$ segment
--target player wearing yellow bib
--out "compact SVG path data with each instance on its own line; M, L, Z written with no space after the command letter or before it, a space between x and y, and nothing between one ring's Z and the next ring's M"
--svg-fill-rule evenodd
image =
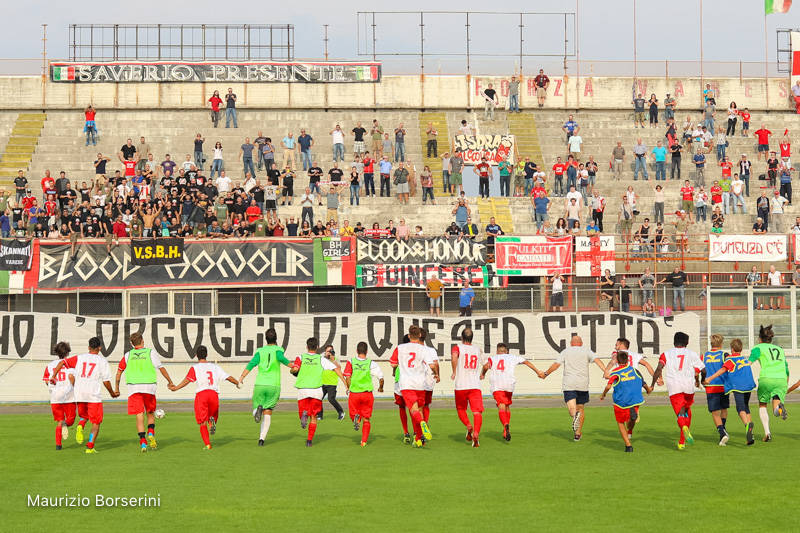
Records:
M243 371L239 379L240 387L244 379L253 368L258 368L258 373L254 387L252 400L253 406L253 413L256 423L260 423L260 432L258 445L263 446L271 424L271 415L280 398L281 380L280 365L291 366L290 361L285 357L283 348L277 345L277 333L272 327L265 332L265 338L267 345L262 347L257 350Z
M750 362L759 361L761 368L759 375L757 392L759 403L759 416L765 431L764 442L771 442L771 435L767 405L771 402L774 414L785 420L788 415L784 402L788 387L789 368L783 349L771 343L774 334L771 325L766 327L761 326L759 333L760 343L752 348L749 357Z
M357 356L347 362L343 375L350 392L348 399L348 408L350 416L353 421L355 431L359 430L359 420L362 424L362 430L361 447L366 446L371 426L371 417L374 403L373 388L373 377L379 380L378 392L383 392L384 382L384 375L376 362L367 359L367 343L362 341L357 344Z

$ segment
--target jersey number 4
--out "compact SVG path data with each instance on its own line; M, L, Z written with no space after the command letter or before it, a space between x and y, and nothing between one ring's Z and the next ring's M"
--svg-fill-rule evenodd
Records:
M97 364L93 363L88 363L88 365L85 361L82 366L82 368L81 377L86 378L91 377L92 374ZM87 370L87 365L88 367L88 373Z

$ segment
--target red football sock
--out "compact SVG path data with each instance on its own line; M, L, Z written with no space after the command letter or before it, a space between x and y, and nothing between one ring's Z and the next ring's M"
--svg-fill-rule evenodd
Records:
M482 424L482 413L473 412L474 428L474 433L475 435L479 435Z
M408 420L407 413L405 407L399 407L399 414L404 434L408 434L409 433L408 426Z
M87 419L83 418L80 418L78 425L79 425L83 428L85 428L86 422L87 424Z
M205 445L209 446L210 445L210 441L209 432L206 424L201 424L200 427L200 433L203 441Z
M457 414L460 421L466 426L468 430L473 428L469 420L467 413L465 409L457 409Z
M369 421L364 421L362 425L362 442L367 442L368 440L369 435L371 427L371 425Z
M427 423L429 419L430 409L427 405L423 407L423 418L426 423Z
M423 420L421 412L416 411L411 413L412 422L415 436L416 440L421 440L422 436L421 423Z
M56 425L55 431L55 435L56 445L61 446L62 444L62 431L61 427L57 426Z
M313 440L313 437L318 424L315 423L313 424L309 424L308 429L308 440Z

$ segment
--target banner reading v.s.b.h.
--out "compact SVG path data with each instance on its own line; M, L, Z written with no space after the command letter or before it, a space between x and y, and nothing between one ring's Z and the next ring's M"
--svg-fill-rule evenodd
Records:
M177 264L184 262L184 238L172 237L165 238L144 239L131 239L131 246L130 255L132 264L140 266L151 266Z
M474 330L474 343L486 353L492 352L499 341L506 343L512 353L538 359L551 359L568 346L573 333L581 335L585 345L602 357L610 354L618 337L629 338L633 350L648 356L657 355L672 345L674 332L680 330L689 334L691 349L699 350L699 319L692 312L665 318L649 318L623 313L532 313L486 317L434 317L390 314L274 315L220 316L147 316L127 318L95 318L66 314L34 313L0 313L0 359L52 360L51 347L61 339L70 343L75 351L83 350L91 337L100 336L103 355L117 362L130 347L128 340L132 333L139 332L144 336L145 344L167 361L190 362L199 344L207 346L211 359L246 363L257 348L264 344L264 333L267 328L275 328L279 343L292 357L303 353L308 336L317 336L321 345L332 344L341 356L353 355L358 342L366 341L371 359L387 359L413 323L428 330L426 343L435 349L441 357L448 357L452 346L460 342L460 334L466 326Z

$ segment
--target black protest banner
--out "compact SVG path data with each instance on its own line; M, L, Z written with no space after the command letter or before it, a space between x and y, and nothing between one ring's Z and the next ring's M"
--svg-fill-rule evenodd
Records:
M487 248L485 241L475 241L466 238L424 237L422 238L412 238L408 240L358 238L357 262L361 265L370 264L432 264L485 265Z
M66 340L74 346L86 346L90 337L101 338L103 355L117 362L130 347L128 340L132 333L142 333L146 344L167 361L192 362L197 345L207 345L211 359L246 362L264 342L264 333L268 327L276 330L279 342L290 358L305 351L305 341L310 336L318 337L321 345L332 344L341 356L353 355L358 342L367 341L370 357L385 361L413 323L427 330L426 344L436 350L440 357L449 357L452 346L458 343L463 328L473 328L474 342L484 353L491 353L499 342L506 343L512 353L539 359L553 359L567 346L573 334L581 335L586 346L600 355L610 354L618 336L631 340L631 349L646 356L656 356L671 345L674 331L684 331L690 336L690 349L699 350L699 321L696 314L686 313L666 318L649 318L623 313L520 313L515 315L462 317L435 317L389 314L376 314L201 316L168 316L160 315L123 318L97 318L65 314L37 313L0 313L0 359L51 360L50 349L57 341Z
M0 242L0 270L7 271L27 271L31 269L33 256L33 248L31 240L12 239L2 239Z
M51 82L83 83L204 82L235 82L244 83L265 82L288 83L360 83L379 82L381 77L381 64L377 62L185 62L164 61L155 63L127 62L100 63L92 62L51 62Z
M466 279L471 287L499 287L507 285L507 278L496 274L492 264L487 264L482 266L466 265L442 265L438 264L408 265L398 265L358 265L356 275L356 287L363 288L398 287L424 289L434 275L442 282L445 287L461 287Z
M131 246L130 255L132 264L140 266L154 266L161 265L178 264L183 262L184 244L184 239L179 237L170 237L166 238L140 239L131 239Z
M311 239L271 239L216 241L203 240L184 243L183 261L176 264L144 267L134 264L128 245L114 248L109 256L105 244L94 242L79 242L73 262L69 244L41 242L39 246L38 288L68 290L156 287L162 288L199 286L203 287L257 285L309 285L313 283L313 247Z

